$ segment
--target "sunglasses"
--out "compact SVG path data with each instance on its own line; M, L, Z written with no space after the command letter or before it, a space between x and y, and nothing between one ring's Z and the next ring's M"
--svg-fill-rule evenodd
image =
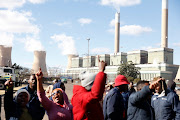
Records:
M51 95L54 96L56 94L60 94L62 92L59 90L57 91L52 93Z

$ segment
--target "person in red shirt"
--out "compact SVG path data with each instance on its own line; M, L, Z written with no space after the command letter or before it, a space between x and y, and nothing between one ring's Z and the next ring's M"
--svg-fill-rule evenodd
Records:
M106 78L106 74L104 73L105 67L105 63L104 61L100 61L98 56L99 66L99 72L97 75L92 73L85 72L81 74L80 73L81 85L74 85L73 90L73 95L71 101L71 102L73 106L73 112L74 120L104 120L102 108L99 102L100 101L102 100L103 95L105 87Z

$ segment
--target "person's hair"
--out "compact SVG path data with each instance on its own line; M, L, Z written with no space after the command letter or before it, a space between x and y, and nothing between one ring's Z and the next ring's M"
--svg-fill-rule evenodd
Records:
M137 86L137 90L139 90L143 88L146 83L149 84L149 81L141 80L142 81L138 81Z

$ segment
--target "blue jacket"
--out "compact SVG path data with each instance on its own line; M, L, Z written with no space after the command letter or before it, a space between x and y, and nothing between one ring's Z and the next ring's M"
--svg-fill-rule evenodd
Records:
M176 119L174 120L180 120L180 102L179 100L178 105L176 115Z
M119 88L113 87L115 88L111 89L105 97L103 103L103 108L104 120L123 120L123 119L124 103L122 95L121 95L119 90L117 89Z
M25 89L29 92L30 96L30 99L28 104L29 110L30 113L33 119L34 120L42 120L44 116L45 112L45 111L39 100L37 95L37 91L35 90L36 91L32 91L29 87L29 85L28 85L25 87L20 89Z
M151 104L154 109L155 113L155 119L158 120L174 120L176 116L177 107L178 105L179 99L178 95L174 92L170 91L167 91L167 95L159 97L157 96L159 95L153 95L152 99L151 100Z
M153 111L150 105L150 101L149 103L148 98L152 93L151 90L150 91L149 86L144 86L146 87L143 87L140 91L132 93L129 98L128 104L127 119L128 120L153 120Z

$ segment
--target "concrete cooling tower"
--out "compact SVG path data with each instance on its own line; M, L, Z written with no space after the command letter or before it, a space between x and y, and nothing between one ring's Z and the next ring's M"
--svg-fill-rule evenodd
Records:
M78 57L78 55L72 54L68 54L68 60L67 69L71 68L72 66L72 58Z
M34 73L38 72L40 66L42 71L43 72L43 76L45 77L49 77L48 76L46 65L46 52L44 51L34 51L34 60L32 68L32 72Z
M168 47L168 0L162 0L162 18L161 33L161 47L164 47L162 48L167 47Z
M10 67L12 66L11 55L12 47L6 47L2 45L0 45L0 66L3 67L7 66Z

